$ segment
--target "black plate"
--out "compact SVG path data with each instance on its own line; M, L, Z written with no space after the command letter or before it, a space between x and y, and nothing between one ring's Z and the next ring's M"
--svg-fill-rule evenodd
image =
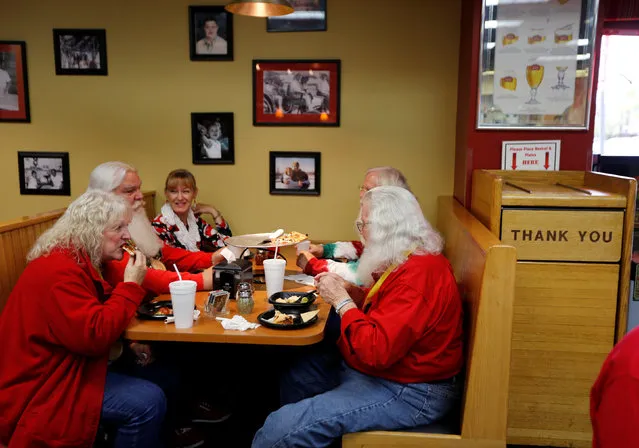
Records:
M277 309L281 311L304 310L314 303L316 296L316 291L302 292L283 291L274 294L269 297L268 302L274 306L276 310ZM300 297L300 298L297 302L293 303L279 303L274 300L281 298L287 298L296 295ZM308 301L304 303L299 302L305 297L308 297Z
M296 310L292 310L286 311L286 314L294 315L295 316L293 324L285 325L287 324L274 324L265 320L272 318L275 313L275 309L270 309L258 315L258 321L266 327L275 329L290 330L304 328L309 326L315 323L318 319L318 314L307 322L303 322L299 312Z
M169 307L172 311L172 302L169 300L163 301L150 302L143 304L138 308L137 312L139 319L152 320L165 320L166 317L173 317L173 313L166 315L160 315L156 316L155 313L162 307Z

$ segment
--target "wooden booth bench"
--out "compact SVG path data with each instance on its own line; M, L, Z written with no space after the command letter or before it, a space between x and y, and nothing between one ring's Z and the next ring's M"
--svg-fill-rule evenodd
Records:
M65 209L57 210L18 219L0 224L0 313L4 307L11 291L26 266L26 256L38 237L55 223L60 216L64 213ZM145 209L150 218L155 217L155 191L144 192Z
M445 254L453 267L464 303L466 342L465 348L466 356L465 386L459 418L448 419L449 421L402 431L375 431L347 434L342 439L342 448L420 447L447 448L504 448L506 444L508 397L516 256L515 247L504 245L460 204L451 197L440 197L438 203L438 216L437 227L446 240Z

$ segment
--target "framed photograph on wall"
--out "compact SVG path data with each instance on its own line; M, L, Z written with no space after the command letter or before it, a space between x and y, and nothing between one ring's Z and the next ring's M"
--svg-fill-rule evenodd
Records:
M69 153L63 152L18 152L18 161L20 185L20 194L25 195L55 195L70 196L70 182Z
M288 152L272 151L269 153L270 165L269 175L270 183L270 194L295 195L320 195L321 177L321 152Z
M26 43L19 41L0 41L0 122L30 122L30 110L27 69L26 52Z
M189 6L189 29L190 59L194 61L233 61L233 15L225 10L223 6Z
M253 60L253 125L258 126L340 126L340 92L341 60Z
M315 31L327 31L327 15L326 6L327 0L288 0L296 12L282 16L267 17L267 32L292 32Z
M213 112L209 113L191 113L192 142L192 160L193 164L234 164L234 117L233 113L227 112Z
M55 67L56 75L98 75L105 76L108 74L106 40L106 31L103 29L53 29Z

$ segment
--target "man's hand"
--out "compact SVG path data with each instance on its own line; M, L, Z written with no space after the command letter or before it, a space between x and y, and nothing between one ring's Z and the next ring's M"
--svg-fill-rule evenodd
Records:
M222 250L223 252L224 248L221 248L213 252L211 256L212 266L214 266L222 262L226 262L226 258L222 255Z
M344 286L344 280L338 275L334 273L325 272L315 276L315 282L319 293L323 300L333 306L334 306L343 300L350 297Z
M319 258L323 257L324 251L323 245L321 244L310 244L310 246L309 250L312 255L318 258Z
M154 358L151 349L151 347L147 344L132 341L129 345L130 349L132 350L136 357L136 363L141 366L145 366L149 364L154 361Z
M147 271L146 260L146 256L139 251L135 251L135 257L129 257L124 273L124 282L133 282L141 286Z
M317 258L309 251L301 251L298 255L296 263L304 272L309 260Z

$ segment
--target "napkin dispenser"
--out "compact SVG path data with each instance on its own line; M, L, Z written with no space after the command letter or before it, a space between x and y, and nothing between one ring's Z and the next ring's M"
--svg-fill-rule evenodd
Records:
M231 299L235 299L236 292L238 285L242 282L253 283L252 263L250 260L238 259L232 262L223 262L213 267L213 289L218 290L220 289L229 292Z

